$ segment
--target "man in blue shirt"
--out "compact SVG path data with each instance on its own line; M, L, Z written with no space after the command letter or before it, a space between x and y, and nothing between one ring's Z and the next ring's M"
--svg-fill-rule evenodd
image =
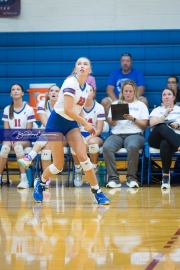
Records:
M132 68L132 58L131 54L127 53L125 53L121 55L120 64L121 62L121 69L116 70L111 73L109 77L107 86L106 91L108 95L108 97L103 99L101 103L104 106L106 115L107 117L111 103L119 98L121 87L124 81L128 79L134 80L138 88L138 93L141 101L148 105L147 99L146 98L142 96L145 90L145 83L143 75L140 70L135 70L137 69Z

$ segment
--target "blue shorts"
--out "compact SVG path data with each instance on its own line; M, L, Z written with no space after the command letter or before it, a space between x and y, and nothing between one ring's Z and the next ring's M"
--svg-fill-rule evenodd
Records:
M55 110L52 110L52 111L49 117L46 125L45 132L56 132L61 133L65 136L71 130L75 128L79 128L77 122L75 121L71 121L66 119L57 113L56 114Z

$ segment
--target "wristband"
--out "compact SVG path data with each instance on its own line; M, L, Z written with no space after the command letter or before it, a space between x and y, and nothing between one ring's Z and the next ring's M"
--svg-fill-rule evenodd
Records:
M135 122L136 118L133 118L133 122Z

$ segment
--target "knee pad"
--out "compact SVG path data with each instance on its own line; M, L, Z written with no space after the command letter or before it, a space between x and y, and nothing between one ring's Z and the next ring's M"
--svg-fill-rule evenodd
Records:
M42 150L41 153L41 160L51 160L51 150Z
M72 155L76 155L76 154L71 146L71 153Z
M43 148L47 143L47 141L43 141L37 140L38 141L34 142Z
M99 145L97 144L91 144L93 145L89 145L89 153L94 154L98 153L99 151Z
M89 158L85 161L84 162L80 162L81 165L84 171L90 171L88 170L92 169L92 164Z
M22 145L15 145L14 148L15 154L16 152L16 157L24 157L24 151Z
M4 144L4 146L3 144L0 152L0 156L5 157L3 158L8 158L8 155L10 151L10 147L9 146Z
M53 164L52 163L49 167L49 169L52 175L53 174L57 174L61 172L62 170L63 169L59 170L58 168L55 168L57 167Z

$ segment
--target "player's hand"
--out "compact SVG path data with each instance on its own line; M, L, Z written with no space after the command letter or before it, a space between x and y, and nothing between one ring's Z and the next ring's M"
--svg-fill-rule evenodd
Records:
M93 136L97 135L96 134L96 132L94 128L95 125L88 122L87 122L85 126L84 124L84 129L88 132Z

